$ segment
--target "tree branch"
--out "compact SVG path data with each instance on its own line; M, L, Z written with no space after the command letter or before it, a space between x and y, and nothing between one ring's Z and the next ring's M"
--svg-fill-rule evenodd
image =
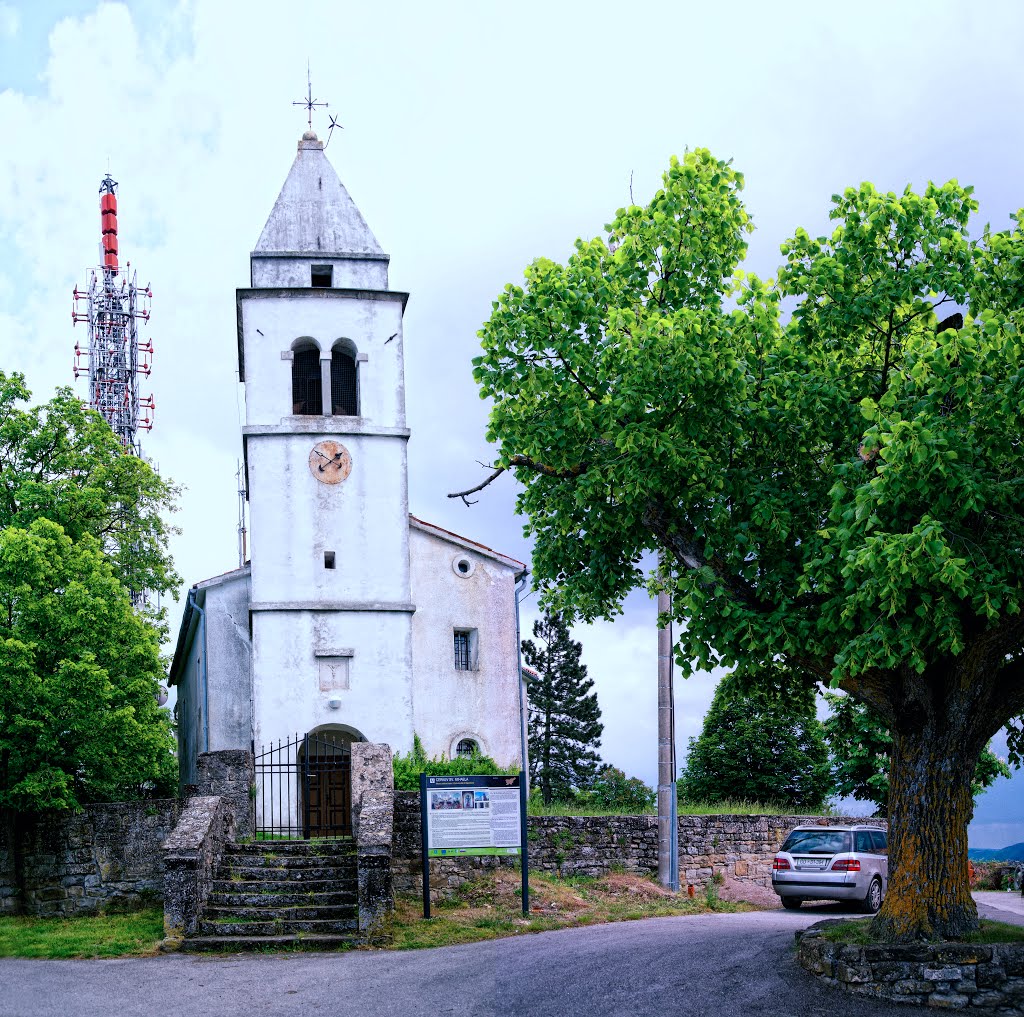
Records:
M467 506L477 503L468 500L467 496L477 492L488 486L509 468L524 468L541 475L557 479L572 479L581 475L589 467L589 463L582 463L572 467L560 469L543 464L523 455L513 455L510 460L508 467L494 467L491 475L477 486L458 492L448 493L447 498L461 498Z

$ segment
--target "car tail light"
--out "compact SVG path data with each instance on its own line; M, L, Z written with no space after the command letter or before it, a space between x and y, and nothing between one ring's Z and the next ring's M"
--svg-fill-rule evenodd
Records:
M788 860L782 857L777 856L773 862L773 870L789 870L791 866Z
M842 859L834 861L832 868L835 871L859 872L861 869L861 864L859 860L853 859Z

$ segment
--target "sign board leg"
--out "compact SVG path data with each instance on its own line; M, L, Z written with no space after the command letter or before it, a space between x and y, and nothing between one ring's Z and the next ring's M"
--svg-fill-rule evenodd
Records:
M521 775L520 789L521 858L522 880L522 912L524 916L529 916L529 894L528 871L529 862L528 847L527 808L527 792L525 775Z
M427 773L420 773L421 832L422 877L423 897L423 914L425 919L429 919L431 915L428 844L428 823L426 787L427 783Z

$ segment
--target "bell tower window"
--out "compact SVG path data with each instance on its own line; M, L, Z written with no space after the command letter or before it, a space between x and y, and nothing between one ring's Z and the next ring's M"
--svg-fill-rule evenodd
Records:
M334 345L331 358L331 414L339 416L359 416L357 364L354 349L345 340Z
M322 379L319 350L311 343L295 349L292 362L292 373L293 415L323 415L322 397Z
M330 288L332 284L333 267L330 265L311 265L311 286L315 288Z

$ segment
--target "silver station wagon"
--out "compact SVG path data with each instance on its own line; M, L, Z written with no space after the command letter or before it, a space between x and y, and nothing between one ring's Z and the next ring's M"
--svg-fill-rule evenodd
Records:
M797 827L787 837L773 862L772 885L785 908L796 909L806 900L855 901L867 914L879 910L887 888L888 877L887 866L888 845L886 831L866 826Z

